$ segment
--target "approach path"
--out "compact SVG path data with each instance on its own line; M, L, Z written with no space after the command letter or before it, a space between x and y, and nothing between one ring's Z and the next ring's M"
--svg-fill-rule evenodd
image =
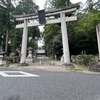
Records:
M33 62L28 62L29 66L21 66L17 64L12 64L8 67L15 68L16 68L20 70L22 69L23 71L23 69L26 70L24 69L29 70L39 70L52 71L57 71L66 72L67 71L65 66L62 65L64 64L60 61L56 60L52 60L51 58L45 57L37 57L35 61Z

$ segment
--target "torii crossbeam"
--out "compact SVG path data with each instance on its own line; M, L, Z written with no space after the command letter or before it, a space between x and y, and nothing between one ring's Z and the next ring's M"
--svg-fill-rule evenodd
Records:
M81 3L76 3L78 4L74 4L69 6L62 9L59 9L51 11L45 12L46 19L46 23L44 24L48 24L61 23L62 38L63 46L64 62L64 63L69 64L70 64L70 56L69 49L68 38L67 31L66 22L70 21L74 21L77 20L77 16L73 16L69 17L67 16L66 18L66 15L70 14L68 13L72 13L74 12L79 8L80 4ZM20 62L21 64L26 62L26 55L27 41L28 31L28 27L39 26L41 25L38 20L39 20L38 17L38 13L34 13L36 14L19 15L14 15L14 17L15 17L17 21L24 21L24 23L16 25L16 28L23 28L23 33L22 44L21 53L21 57ZM56 18L53 16L58 15L59 15L59 18ZM33 22L30 22L31 19Z

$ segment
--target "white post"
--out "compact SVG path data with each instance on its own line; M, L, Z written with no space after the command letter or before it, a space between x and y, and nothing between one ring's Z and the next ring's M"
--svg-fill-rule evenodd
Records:
M23 35L22 40L22 44L21 53L21 57L20 62L21 64L26 62L26 55L27 43L28 32L27 23L28 22L25 18L24 22Z
M99 56L99 62L100 60L100 25L99 23L96 27L97 37L98 46Z
M65 13L62 12L60 15L61 19L61 27L62 35L63 49L64 59L64 63L70 64L70 59L69 48L68 39L67 30L65 17Z

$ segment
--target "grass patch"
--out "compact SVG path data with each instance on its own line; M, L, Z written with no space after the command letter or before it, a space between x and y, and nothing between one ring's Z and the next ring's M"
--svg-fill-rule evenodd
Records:
M86 67L79 65L75 65L75 68L73 70L77 71L81 71L88 70L88 67Z

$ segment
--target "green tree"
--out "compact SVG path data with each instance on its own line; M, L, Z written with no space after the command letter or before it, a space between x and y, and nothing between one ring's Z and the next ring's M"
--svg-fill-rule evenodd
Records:
M35 4L33 0L21 0L16 6L15 10L14 10L13 14L17 15L28 14L34 13L38 10L38 6ZM32 28L28 28L28 46L31 47L29 46L33 47L37 44L34 42L35 39L40 37L40 32L38 28L39 27L30 27ZM12 36L16 38L14 38L12 39L11 46L15 47L14 48L14 49L18 47L20 47L22 41L21 37L22 39L22 33L23 33L21 29L15 29L14 35L12 32ZM16 24L18 23L17 21ZM16 42L13 42L14 41ZM19 45L16 45L17 44Z
M14 11L14 7L12 3L12 0L0 0L0 24L1 28L0 26L1 30L0 28L1 32L6 33L6 39L5 50L6 54L8 50L8 36L10 32L10 31L13 27L12 14L13 9ZM5 35L4 34L4 36L5 36Z
M71 29L72 34L70 34L70 39L69 37L70 43L71 54L78 54L82 52L82 51L86 51L87 54L97 54L97 41L96 30L96 26L100 21L100 11L95 8L95 3L92 2L92 0L90 1L88 0L86 8L82 10L82 11L77 14L78 18L78 21L74 24L71 26L73 27L73 25L75 26L73 29L72 27L72 31Z
M44 34L43 34L45 45L46 50L48 55L49 56L53 58L54 58L54 54L55 55L59 58L62 54L62 40L61 35L60 26L56 24L51 24L53 25L47 25L45 28Z
M70 0L53 0L53 4L56 9L65 7L69 5L70 4L71 4Z
M100 10L100 0L98 0L95 4L94 2L94 6L96 10Z
M32 1L34 0L20 0L22 1L16 0L0 0L0 36L1 34L0 39L0 46L3 47L5 46L4 40L5 42L6 40L6 46L5 51L7 52L7 47L9 52L10 49L10 51L14 51L15 49L20 47L21 46L22 38L22 33L23 33L22 29L17 29L16 30L15 25L19 23L20 22L15 21L15 19L13 19L12 15L15 14L27 14L36 12L38 10L38 6ZM30 28L29 31L29 36L30 38L34 29L35 33L32 34L35 35L31 37L34 39L35 37L39 37L40 33L38 27L34 27L36 28ZM16 5L15 1L19 2ZM9 35L9 39L8 37L8 33L10 33ZM7 34L4 34L5 33ZM36 33L38 34L35 34Z
M45 5L46 10L49 10L61 8L68 6L70 4L71 4L70 0L46 0Z
M52 57L52 59L54 55L56 55L58 59L62 56L63 52L62 54L62 40L61 31L61 27L60 29L61 25L59 24L51 24L53 25L48 25L43 29L45 29L44 34L45 47L48 55ZM46 0L45 8L48 10L58 9L61 8L65 7L70 4L70 0ZM54 17L57 18L57 16Z
M39 8L35 3L33 0L20 0L18 5L17 5L15 10L14 13L17 14L28 14L37 12L37 11Z
M67 27L69 42L71 56L72 54L76 54L74 55L81 53L82 51L86 51L87 54L96 54L97 52L97 41L96 30L96 26L99 22L100 24L100 5L99 7L100 3L99 0L97 2L93 2L93 0L87 0L85 7L84 9L84 7L77 12L78 20L75 22L68 22L67 25L68 29ZM55 7L53 8L58 8L65 7L64 3L61 7L60 4L62 4L58 2L59 1L61 0L54 0L53 2L57 1ZM54 5L54 3L53 3L50 5ZM70 2L69 3L70 5Z

